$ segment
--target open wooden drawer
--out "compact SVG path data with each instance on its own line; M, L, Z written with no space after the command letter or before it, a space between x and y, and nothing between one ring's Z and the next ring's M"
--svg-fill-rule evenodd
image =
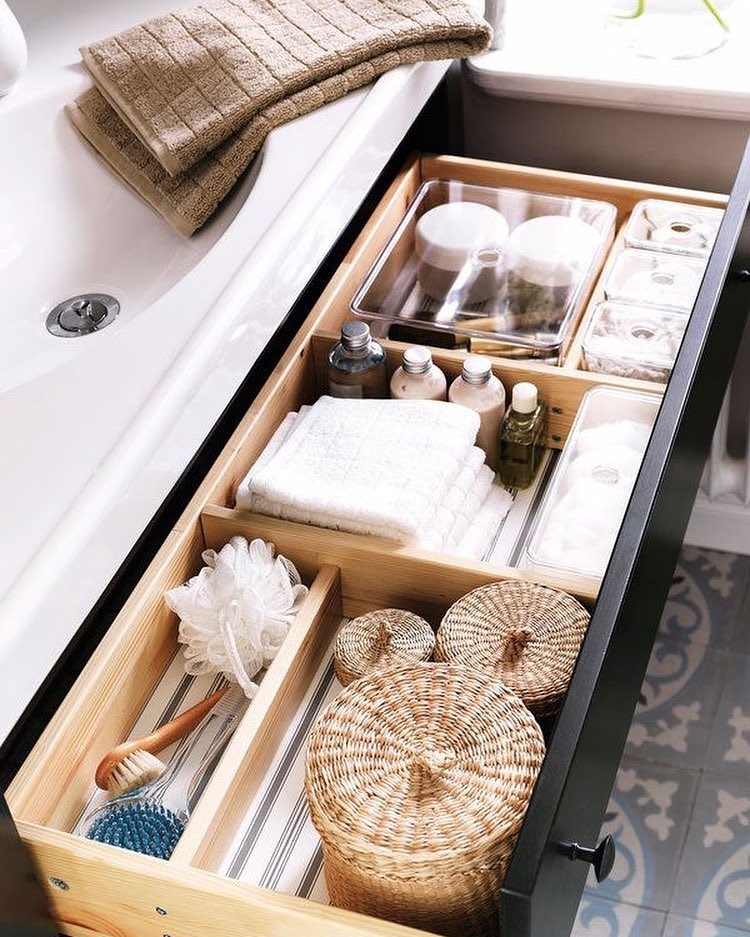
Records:
M454 158L417 158L398 176L340 268L8 790L7 799L22 836L40 867L62 932L75 936L101 934L133 937L202 935L374 935L418 932L227 877L227 857L288 728L325 658L340 618L393 604L422 613L436 626L448 604L481 583L522 576L567 589L594 608L592 619L564 705L548 737L548 751L505 881L500 909L504 933L518 937L566 934L572 923L588 866L568 859L565 843L594 846L712 432L744 321L740 278L725 283L745 220L750 189L750 156L746 155L668 387L580 371L580 342L575 339L563 367L497 358L493 366L508 390L517 380L532 379L551 406L550 445L562 447L586 389L603 384L664 393L664 400L606 576L597 595L561 578L519 572L516 568L448 557L362 536L328 531L233 510L234 491L287 412L314 400L325 388L325 357L347 312L351 297L423 180L439 177L604 199L617 205L620 225L636 202L651 195L724 207L724 197ZM267 539L296 564L311 591L288 637L213 774L169 862L86 841L69 832L90 795L94 768L103 752L126 737L176 654L176 622L162 595L197 572L205 547L219 548L234 534ZM459 371L464 352L434 349L435 360L452 379ZM391 367L397 363L401 344L385 341ZM581 317L584 323L601 291L599 280Z

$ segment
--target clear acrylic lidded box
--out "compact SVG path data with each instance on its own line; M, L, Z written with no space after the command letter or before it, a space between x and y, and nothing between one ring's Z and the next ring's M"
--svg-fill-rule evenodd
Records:
M595 589L604 574L631 495L661 402L661 396L602 386L590 389L584 397L531 529L520 563L520 567L564 576Z
M421 185L399 226L352 300L351 309L358 316L501 343L516 357L533 357L556 363L614 236L616 208L603 201L547 195L515 189L488 187L446 180L432 180Z
M704 259L631 248L626 248L618 253L604 285L605 295L608 299L670 308L688 312L692 310L705 271L706 263Z
M636 205L627 223L624 236L626 245L630 247L707 258L714 244L724 213L721 209L691 205L659 199L646 199Z
M667 383L688 322L684 313L662 308L611 302L603 302L596 305L582 342L584 360L588 371L663 383Z

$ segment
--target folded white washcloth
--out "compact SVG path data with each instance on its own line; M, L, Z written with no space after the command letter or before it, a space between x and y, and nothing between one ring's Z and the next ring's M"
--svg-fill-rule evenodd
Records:
M439 401L352 400L323 397L305 412L284 421L240 486L237 495L237 507L327 528L377 535L402 542L442 549L454 533L456 542L470 518L467 508L475 499L479 507L488 489L482 454L473 444L480 423L477 414L463 407Z
M304 416L309 410L310 406L302 406L299 412L293 411L288 413L238 487L235 505L237 509L252 510L258 510L253 501L253 494L251 490L252 481L255 476L269 461L278 451L299 418Z
M513 503L513 496L499 484L490 484L490 488L478 511L473 516L471 521L453 552L459 556L483 559L492 544L495 535L508 513Z

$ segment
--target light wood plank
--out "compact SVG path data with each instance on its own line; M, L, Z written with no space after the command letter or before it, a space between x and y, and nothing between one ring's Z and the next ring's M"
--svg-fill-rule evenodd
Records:
M589 372L573 371L549 365L491 357L494 372L503 384L509 402L513 385L521 381L530 381L538 387L540 398L548 403L548 445L559 450L564 444L585 393L593 387L600 385L663 394L665 385ZM312 348L318 384L324 393L327 378L326 363L329 350L338 339L335 333L316 331L312 337ZM466 352L459 350L432 348L433 361L446 373L449 383L459 375ZM387 364L390 375L399 366L403 351L410 345L390 340L379 340L387 354Z
M275 544L278 551L292 560L303 575L326 564L337 566L341 569L341 583L344 615L359 615L365 611L392 606L411 609L437 625L447 607L473 588L502 579L527 579L563 589L591 605L597 594L571 580L504 566L454 557L408 547L380 538L324 529L216 506L207 506L202 515L204 534L208 546L222 544L232 536L260 537Z
M63 931L69 924L78 929L74 937L89 933L123 937L301 937L424 937L424 932L277 893L200 870L180 866L21 821L18 828L46 884L50 877L60 877L69 885L67 892L47 885L48 898Z
M594 312L596 305L606 299L604 287L619 252L624 246L624 233L625 223L622 224L617 233L608 258L604 265L583 315L579 323L565 359L563 370L568 371L585 371L585 365L582 345L585 334ZM654 392L664 393L664 385L652 382L642 382L644 387ZM633 383L641 384L640 380Z
M102 755L126 738L140 711L164 672L177 647L177 618L163 601L163 591L193 575L199 565L204 544L200 525L192 531L172 533L149 567L139 585L97 649L6 792L7 801L13 816L61 829L72 827L90 789L97 764Z
M306 691L326 648L332 639L342 615L339 569L334 566L323 566L313 582L309 593L276 657L265 676L241 723L237 728L198 803L170 861L179 865L200 864L209 869L216 866L228 849L249 802L259 786L300 699Z
M420 162L422 179L449 179L491 186L506 186L554 195L597 199L613 203L618 211L618 223L622 223L638 201L647 198L656 198L721 208L727 207L728 195L596 176L461 157L424 155Z

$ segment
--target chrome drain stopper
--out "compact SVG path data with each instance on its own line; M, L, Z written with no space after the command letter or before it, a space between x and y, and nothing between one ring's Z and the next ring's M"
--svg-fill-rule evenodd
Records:
M56 305L49 313L46 320L47 331L56 336L69 338L89 334L102 329L114 321L120 310L120 304L113 296L100 293L88 293L72 297Z

